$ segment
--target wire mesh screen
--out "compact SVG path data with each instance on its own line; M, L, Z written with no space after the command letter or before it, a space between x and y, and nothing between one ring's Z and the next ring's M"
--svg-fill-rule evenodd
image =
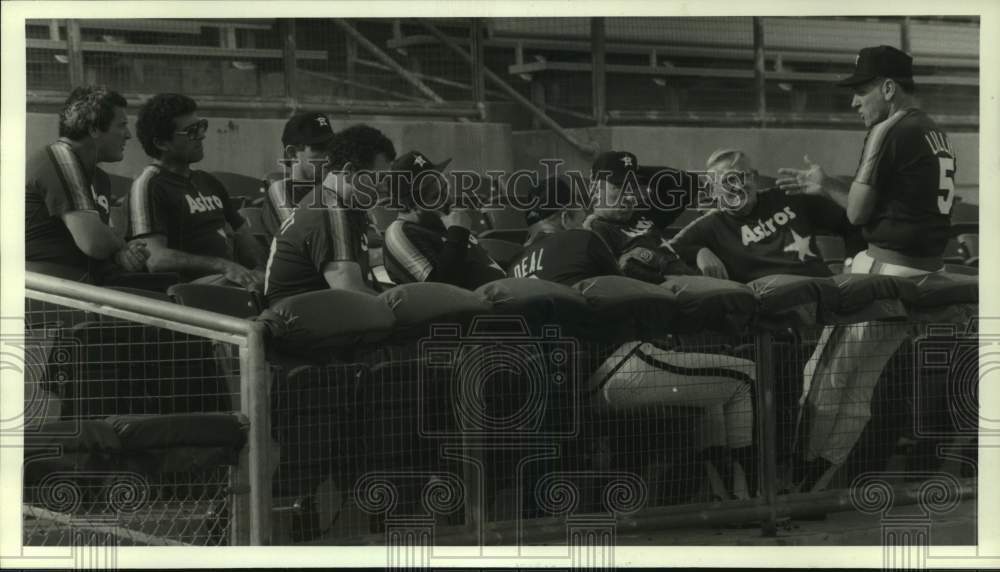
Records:
M528 338L500 343L488 337L430 340L422 346L386 346L358 362L294 367L274 378L272 433L280 450L274 488L278 517L276 527L278 543L341 543L359 537L384 533L403 520L422 519L442 533L476 522L511 522L589 513L624 514L650 507L755 497L759 479L755 427L755 367L752 339L699 336L621 344L593 344L567 338Z
M236 347L155 326L135 323L28 298L25 315L24 357L25 389L24 542L28 545L68 545L80 529L109 533L127 545L219 545L231 543L235 466L245 438L246 421L238 415L239 367Z
M975 473L974 454L970 456L978 412L976 393L978 361L978 342L957 343L955 337L935 334L935 326L900 322L869 322L823 328L803 335L816 343L806 343L788 354L786 372L793 383L787 384L784 399L778 399L779 451L780 492L809 492L850 487L854 480L866 474L893 471L908 474L907 480L920 480L943 469L971 477ZM796 388L800 390L797 402L792 400ZM942 451L941 446L953 449L952 455Z

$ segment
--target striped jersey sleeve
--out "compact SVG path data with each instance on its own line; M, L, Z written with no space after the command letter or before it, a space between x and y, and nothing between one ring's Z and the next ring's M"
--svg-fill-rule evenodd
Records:
M323 232L321 237L310 241L310 255L315 268L320 271L328 262L339 262L343 261L358 262L356 253L360 250L355 247L351 225L345 210L337 208L330 208L323 211Z
M145 168L139 176L133 182L128 195L128 237L132 238L150 234L167 234L167 229L155 185L155 179L159 172L158 167L151 165Z
M406 231L406 223L397 220L390 224L385 233L384 252L391 260L387 267L391 274L391 278L397 283L424 282L434 270L433 262Z
M47 153L54 166L54 172L58 180L58 184L46 186L58 186L59 188L47 188L46 205L51 215L59 215L74 211L97 211L90 182L74 152L68 144L61 142L57 142L48 146Z
M875 185L879 168L888 152L890 137L893 128L909 111L901 109L885 120L872 127L866 138L859 164L854 180L859 183L871 186Z
M295 205L292 201L287 190L286 179L278 179L280 180L269 181L266 194L265 202L279 224L285 221L291 213Z

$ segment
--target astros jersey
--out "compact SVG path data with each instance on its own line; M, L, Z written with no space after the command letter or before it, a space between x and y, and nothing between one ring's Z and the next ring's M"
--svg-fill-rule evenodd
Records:
M511 265L510 275L520 278L526 277L547 280L571 286L585 279L605 275L621 275L621 271L615 258L605 243L593 232L583 229L573 229L554 234L544 235L529 245Z
M311 193L320 186L310 181L294 181L289 178L285 178L283 172L276 172L268 175L263 182L265 191L262 212L262 219L267 235L272 236L277 234L281 224L301 202L306 195Z
M99 167L87 174L69 143L59 141L47 146L30 157L26 167L25 222L25 246L26 262L47 262L75 267L85 271L92 270L97 262L84 254L76 245L60 216L73 211L91 211L97 213L103 223L109 224L110 179Z
M177 174L155 165L146 167L133 184L126 200L129 224L128 237L134 238L152 234L161 234L166 236L168 248L198 255L233 259L232 245L225 228L227 223L235 230L244 225L244 220L232 203L223 185L214 176L202 171L191 171L188 176Z
M284 222L272 242L265 274L265 295L270 305L289 296L329 288L322 272L325 265L332 262L354 262L360 265L362 275L368 286L374 287L370 269L367 243L365 235L368 223L365 211L338 207L335 195L328 191L323 200L330 208L310 208L305 204L296 208Z
M957 168L955 155L946 136L925 112L913 108L898 111L882 122L872 127L867 136L855 177L857 182L872 186L878 195L870 220L864 225L863 236L869 243L910 256L920 257L941 256L949 239L950 217L954 196L954 175Z
M650 282L660 282L665 275L688 275L696 273L679 259L661 229L647 215L636 213L626 222L613 221L591 217L586 224L587 228L597 234L608 246L619 261L619 265L627 276Z
M424 224L399 220L392 222L386 230L383 252L387 274L397 283L404 283L430 281L446 283L468 289L474 289L483 284L506 276L502 268L492 260L465 228L454 226L446 229L439 218L431 216Z
M758 193L757 205L746 216L736 216L714 208L677 233L670 243L685 259L693 261L699 248L709 248L725 265L731 280L748 282L764 276L779 274L789 274L822 277L832 274L820 256L816 241L816 234L836 234L850 238L852 229L843 210L827 198L804 195L788 195L776 189Z

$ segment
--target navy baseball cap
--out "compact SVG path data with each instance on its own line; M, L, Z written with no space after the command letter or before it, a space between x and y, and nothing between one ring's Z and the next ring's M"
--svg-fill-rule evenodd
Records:
M621 187L628 177L630 172L634 180L638 167L638 161L635 155L626 151L608 151L600 154L593 163L590 176L592 180L605 179L617 186Z
M530 226L540 221L567 208L576 207L587 207L587 202L585 196L574 188L573 184L566 176L553 176L543 180L530 190L532 203L531 209L525 214L526 221Z
M282 145L319 145L328 144L335 136L329 119L325 114L317 112L304 112L293 115L286 123L282 135Z
M879 77L901 80L913 81L912 57L899 49L889 46L881 45L874 47L868 47L861 49L856 59L855 69L852 75L835 83L839 86L846 87L852 87L860 85Z
M398 189L409 194L413 191L412 184L419 181L418 175L427 172L434 172L443 173L444 169L449 165L452 159L449 158L439 163L434 163L424 154L415 150L406 153L394 160L389 170L391 176L395 176L399 181Z

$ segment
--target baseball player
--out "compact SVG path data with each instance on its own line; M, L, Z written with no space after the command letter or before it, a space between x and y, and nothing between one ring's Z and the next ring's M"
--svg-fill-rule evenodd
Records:
M604 406L617 409L642 406L654 403L703 407L706 411L702 432L704 454L721 473L729 495L736 489L732 460L738 463L748 478L747 491L756 492L756 460L752 445L753 414L751 385L756 371L752 362L730 356L673 351L659 343L634 341L619 347L602 347L592 348L600 365L589 377L590 392L601 397ZM534 207L525 216L530 225L525 251L510 265L513 276L548 280L571 286L585 279L608 275L623 275L618 262L606 243L597 234L581 227L588 216L587 199L563 178L551 177L534 189Z
M326 116L319 113L304 113L290 119L286 125L283 137L286 147L286 159L293 158L290 180L283 171L268 175L267 193L262 215L268 234L273 237L282 223L296 206L305 202L312 203L315 192L329 174L326 170L342 171L346 168L351 172L368 171L376 173L386 170L396 155L394 144L378 129L362 124L353 125L340 132L341 137L335 137ZM341 164L337 165L328 162L331 155L336 155Z
M862 48L858 56L854 73L837 84L853 89L852 107L856 109L869 129L853 181L828 176L820 166L807 161L808 169L781 169L778 185L790 192L826 196L844 207L851 223L861 226L868 248L855 257L849 269L850 273L901 276L918 276L943 270L942 255L950 234L950 216L954 198L955 153L945 133L915 103L911 56L891 46ZM906 325L864 323L825 329L805 372L804 398L811 415L807 437L807 459L811 461L802 475L802 489L822 489L849 454L869 419L872 393L885 365L910 333Z
M144 241L124 242L109 226L110 204L110 179L97 163L122 161L125 144L131 137L127 124L126 101L120 94L103 87L89 86L74 88L59 115L59 139L30 156L26 168L25 209L25 247L26 269L67 279L97 284L105 283L110 276L120 271L135 272L144 271L148 252Z
M331 145L330 165L334 170L327 175L319 192L308 192L281 226L272 241L266 268L264 294L270 306L289 296L327 288L355 290L375 295L377 284L370 267L367 238L369 223L366 211L358 206L362 193L356 185L368 190L375 184L366 178L367 172L354 170L351 162L352 150L359 148L356 141L339 141L353 136L347 130L336 135Z
M764 276L783 274L823 277L832 275L818 252L816 234L837 234L849 241L848 254L852 257L862 246L855 240L855 234L842 208L828 198L811 195L788 195L776 189L757 189L757 173L746 154L735 149L721 149L712 153L707 161L707 168L714 182L713 193L718 206L690 223L667 243L687 261L696 265L703 274L746 283Z
M152 272L177 272L186 280L237 286L258 291L262 283L263 251L233 204L224 186L208 172L190 169L191 164L201 161L204 155L203 142L208 130L208 121L197 116L197 102L181 94L159 94L147 101L138 112L137 133L145 152L153 160L134 181L126 201L129 223L128 236L146 240L150 254L147 264Z
M451 208L455 198L449 196L448 181L442 174L450 159L436 165L420 151L411 151L400 157L392 166L391 192L397 194L403 210L386 230L383 254L387 273L396 284L415 282L443 282L472 290L485 283L505 277L505 272L479 245L470 231L472 218L465 208Z
M610 151L599 154L592 166L590 190L594 214L585 222L585 227L600 236L612 251L625 275L645 281L660 284L666 275L688 275L697 273L681 260L669 245L663 229L679 215L679 209L666 210L658 207L670 201L647 196L648 188L640 184L637 177L638 161L633 153L620 151ZM646 208L637 208L640 204Z
M273 237L282 223L307 193L322 185L329 157L329 147L334 137L334 133L329 118L324 114L317 112L303 112L292 116L285 124L282 135L283 155L283 170L268 174L265 181L265 193L261 217L264 225L264 230L269 237Z

